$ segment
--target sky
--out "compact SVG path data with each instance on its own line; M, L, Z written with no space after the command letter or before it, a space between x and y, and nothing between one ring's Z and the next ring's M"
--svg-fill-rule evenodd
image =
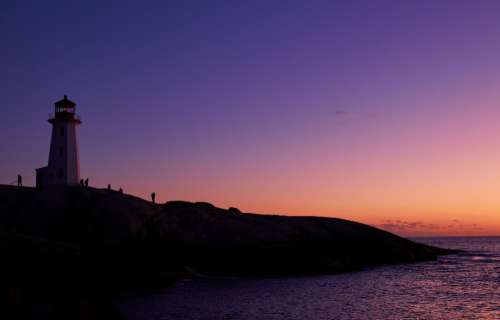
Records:
M234 206L246 212L331 216L365 222L405 236L434 235L500 235L500 40L500 2L451 0L405 1L364 0L334 1L115 1L6 1L0 12L0 137L0 184L10 184L22 173L25 184L35 185L35 168L47 165L51 127L45 120L65 93L75 102L83 123L78 129L81 173L94 187L122 187L124 191L147 199L154 190L159 201L175 200L206 201L223 208Z

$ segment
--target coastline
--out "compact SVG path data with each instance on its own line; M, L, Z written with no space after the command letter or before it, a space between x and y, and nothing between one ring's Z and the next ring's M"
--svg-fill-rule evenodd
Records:
M115 294L167 287L179 279L199 276L256 278L269 277L286 277L342 273L383 265L433 260L439 255L457 252L416 243L370 226L347 220L318 217L292 217L272 215L259 215L217 208L210 204L175 201L157 205L135 197L101 189L74 187L38 189L0 186L0 252L7 263L2 264L4 312L8 314L25 313L21 318L30 319L41 310L53 319L69 317L75 319L119 319L119 314L112 308L111 299Z

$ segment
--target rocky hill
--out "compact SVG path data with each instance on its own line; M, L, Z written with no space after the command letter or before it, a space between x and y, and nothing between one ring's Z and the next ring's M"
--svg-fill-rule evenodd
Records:
M44 319L33 307L39 304L44 306L48 318L97 319L102 318L111 319L119 317L105 300L112 294L126 290L147 289L164 286L182 277L200 276L280 276L333 273L351 271L383 264L414 262L433 259L450 251L419 244L367 225L341 219L314 217L295 217L242 213L237 209L224 210L207 203L195 203L175 201L157 205L139 198L101 189L73 187L54 187L41 190L6 186L0 186L0 253L3 262L0 266L0 280L3 284L0 301L8 304L2 310L29 318Z

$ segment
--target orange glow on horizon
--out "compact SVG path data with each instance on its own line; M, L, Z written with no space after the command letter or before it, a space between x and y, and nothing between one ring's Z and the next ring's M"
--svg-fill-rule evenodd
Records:
M167 160L155 170L156 175L147 179L143 177L142 159L137 160L137 168L124 167L115 176L99 182L106 186L108 180L120 180L127 193L135 194L147 199L152 191L156 191L158 201L174 200L205 201L224 208L234 206L245 212L338 217L373 225L406 236L431 235L500 235L500 128L497 124L500 114L497 104L500 99L497 90L481 88L475 95L457 96L443 104L436 102L434 115L430 116L426 113L398 114L398 121L368 117L361 120L353 120L351 126L336 126L327 120L313 123L296 136L287 136L280 140L260 141L237 150L213 149L201 150L197 156L188 158L178 167L172 166ZM108 169L117 171L117 166Z

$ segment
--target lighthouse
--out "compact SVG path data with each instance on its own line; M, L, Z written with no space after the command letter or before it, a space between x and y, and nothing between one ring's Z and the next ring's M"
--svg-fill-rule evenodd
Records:
M55 102L55 113L50 115L48 122L52 125L52 129L48 166L36 169L36 185L39 187L50 185L78 185L80 180L79 169L78 144L76 128L81 122L79 116L75 113L76 103L69 100L65 94L62 100Z

